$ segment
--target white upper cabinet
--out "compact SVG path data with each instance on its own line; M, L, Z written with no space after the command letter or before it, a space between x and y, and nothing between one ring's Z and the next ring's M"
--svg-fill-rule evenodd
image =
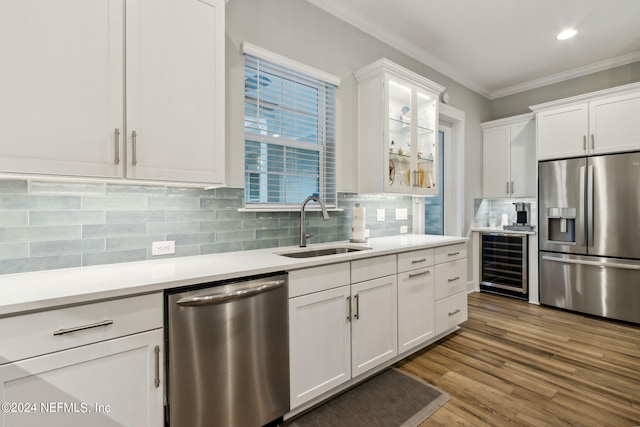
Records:
M0 146L0 172L107 178L126 178L190 183L215 184L224 182L224 2L220 0L94 0L25 1L3 2L0 18L0 54L5 65L0 72L0 90L5 101L0 106L3 142Z
M224 101L224 2L216 0L127 0L127 55L127 137L128 149L127 178L210 183L224 183Z
M445 88L429 80L385 59L382 59L354 73L358 82L358 109L359 193L398 193L420 195L437 195L437 147L438 103L439 95Z
M535 197L537 192L536 183L536 151L535 128L533 114L526 114L509 118L483 123L483 197L488 198L513 197Z
M35 0L15 1L3 1L0 10L0 55L3 64L0 68L0 126L2 130L2 140L0 144L0 172L31 173L101 177L121 177L124 158L122 149L124 107L123 100L123 2L118 0L59 0L55 1Z
M636 150L640 149L640 123L637 119L640 115L640 84L635 83L628 85L530 107L537 113L537 136L538 156L540 160Z

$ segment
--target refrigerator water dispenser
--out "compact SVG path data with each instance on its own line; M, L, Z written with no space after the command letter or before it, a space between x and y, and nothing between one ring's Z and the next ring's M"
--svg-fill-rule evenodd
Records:
M576 242L575 224L576 218L576 208L562 208L555 207L551 208L547 208L548 234L548 242L560 242L564 244L575 244Z

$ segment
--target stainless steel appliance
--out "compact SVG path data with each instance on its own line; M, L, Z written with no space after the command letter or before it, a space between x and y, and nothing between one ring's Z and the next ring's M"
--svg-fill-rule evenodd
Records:
M515 231L533 231L536 227L528 223L531 219L531 204L526 202L517 202L513 204L516 211L516 221L512 224L502 226L504 230Z
M528 238L527 234L483 233L481 237L481 275L480 290L528 300Z
M238 427L262 426L282 417L289 409L288 293L286 273L235 280L231 282L213 283L182 289L166 291L168 379L167 418L170 426L209 427L213 426Z
M530 203L521 202L513 203L516 211L516 225L529 225L530 213Z
M640 152L628 153L539 162L539 230L540 300L542 304L640 324Z

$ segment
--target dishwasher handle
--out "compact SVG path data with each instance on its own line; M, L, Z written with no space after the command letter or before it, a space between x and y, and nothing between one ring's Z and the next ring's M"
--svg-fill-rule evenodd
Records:
M211 305L223 303L233 300L247 297L272 290L282 286L287 282L284 280L277 280L263 283L256 287L228 292L221 292L203 296L191 297L182 298L176 302L177 305L184 306L192 306Z

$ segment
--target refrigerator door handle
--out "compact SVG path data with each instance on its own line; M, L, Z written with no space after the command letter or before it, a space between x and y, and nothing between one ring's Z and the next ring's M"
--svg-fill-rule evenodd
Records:
M609 262L604 263L596 261L584 260L573 259L556 257L543 255L541 258L543 260L562 263L582 265L602 267L612 268L616 268L632 270L640 270L640 264L632 264Z
M593 165L589 165L587 171L587 192L586 196L587 208L587 246L593 246L594 236L594 180Z
M584 218L585 200L586 189L585 184L585 166L580 166L579 171L579 210L582 211L578 213L579 218ZM581 246L585 246L585 240L586 228L583 226L582 230L576 230L576 245Z

